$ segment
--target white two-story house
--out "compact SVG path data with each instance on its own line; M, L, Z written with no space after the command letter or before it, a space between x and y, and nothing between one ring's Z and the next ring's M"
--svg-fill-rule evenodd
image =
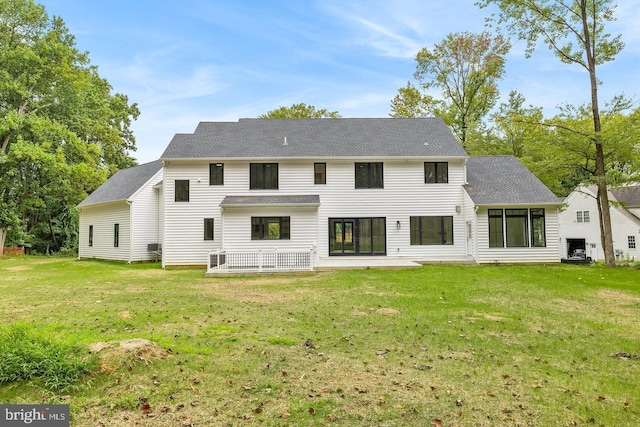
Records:
M207 265L210 251L252 251L274 249L314 248L319 260L337 257L391 257L419 262L559 262L558 233L558 198L512 156L469 157L440 118L342 118L338 119L241 119L237 122L201 122L193 134L176 134L160 158L163 164L162 213L162 266Z

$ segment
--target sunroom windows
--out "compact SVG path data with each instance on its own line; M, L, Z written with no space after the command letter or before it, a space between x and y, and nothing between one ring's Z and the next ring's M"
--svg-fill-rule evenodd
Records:
M546 247L545 212L543 208L521 208L517 209L488 209L489 247Z

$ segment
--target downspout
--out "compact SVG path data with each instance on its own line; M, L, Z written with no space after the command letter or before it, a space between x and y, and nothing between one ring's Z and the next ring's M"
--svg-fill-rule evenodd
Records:
M128 264L132 264L133 252L133 202L129 200L125 201L129 207L129 245L128 243L129 251L129 257Z

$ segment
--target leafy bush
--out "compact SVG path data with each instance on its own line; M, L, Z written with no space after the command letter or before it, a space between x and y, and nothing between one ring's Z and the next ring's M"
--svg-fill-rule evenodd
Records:
M97 368L97 358L88 356L86 348L76 345L50 339L34 331L33 326L21 324L0 327L0 383L33 380L41 381L42 386L50 390L63 390Z

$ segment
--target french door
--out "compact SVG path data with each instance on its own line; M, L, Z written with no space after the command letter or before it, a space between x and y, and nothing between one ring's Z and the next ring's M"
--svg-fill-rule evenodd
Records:
M329 218L329 255L386 255L386 218Z

